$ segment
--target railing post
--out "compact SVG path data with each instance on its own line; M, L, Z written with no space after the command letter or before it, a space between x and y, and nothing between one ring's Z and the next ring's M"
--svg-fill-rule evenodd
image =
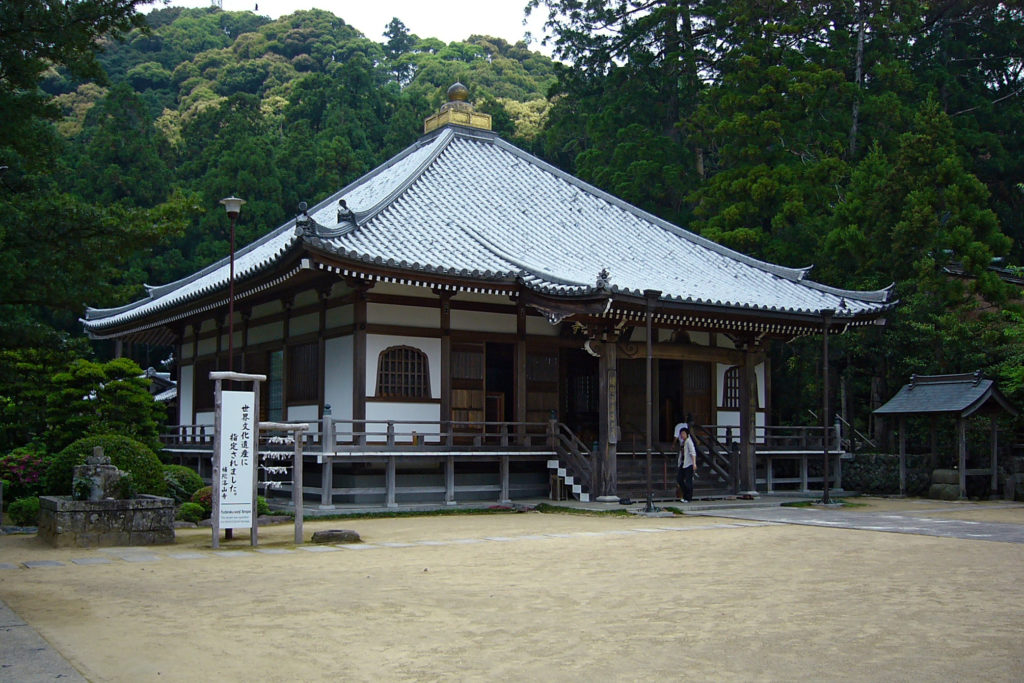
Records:
M455 505L455 484L454 461L454 456L448 455L446 459L445 468L445 505Z
M835 451L840 453L843 449L842 446L842 442L841 423L838 414L835 419L834 426L835 433L834 435Z
M395 437L394 422L391 420L387 420L387 446L390 448L395 446Z
M322 422L321 465L321 498L320 509L333 509L333 459L331 455L335 450L335 428L330 405L325 405ZM292 485L301 486L301 483Z
M500 469L501 491L499 503L503 504L507 504L511 502L509 492L509 456L500 456Z
M739 443L730 438L729 443L730 471L732 482L733 493L739 493L741 485L741 478L740 474L741 458Z
M547 432L548 440L548 447L554 451L557 447L557 428L558 424L556 419L549 419Z
M503 422L500 427L500 445L503 447L509 447L509 436L508 423Z
M332 414L332 410L330 404L325 404L324 409L322 422L321 451L324 453L336 451L336 429Z
M302 448L301 431L300 429L296 434L295 447L293 458L293 492L294 524L294 542L300 545L303 541L303 457ZM329 406L325 406L325 410L329 413Z
M386 508L397 508L396 497L396 459L393 455L387 458L386 469Z

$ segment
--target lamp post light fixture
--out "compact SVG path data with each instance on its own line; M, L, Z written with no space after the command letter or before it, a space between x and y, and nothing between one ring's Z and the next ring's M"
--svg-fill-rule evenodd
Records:
M232 196L220 200L220 204L224 206L230 221L229 289L228 316L228 349L229 353L228 362L228 371L233 371L233 328L234 306L234 264L235 242L235 226L242 205L246 203L244 199Z

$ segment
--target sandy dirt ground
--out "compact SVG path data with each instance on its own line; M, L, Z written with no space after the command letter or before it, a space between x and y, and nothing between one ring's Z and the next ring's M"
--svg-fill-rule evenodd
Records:
M516 514L306 522L306 537L319 528L353 528L364 538L362 549L338 548L317 552L293 546L291 525L261 528L261 549L291 552L269 554L252 551L245 532L213 551L209 529L179 531L177 544L142 549L90 550L50 549L32 536L0 536L0 562L58 560L64 566L0 571L0 597L91 681L471 681L800 680L883 681L1024 681L1024 544L758 523L692 516L654 519L524 513ZM977 511L934 501L868 500L864 512L885 510L1024 524L1024 506ZM72 564L72 558L109 557L109 564ZM141 562L127 561L132 552L159 558Z

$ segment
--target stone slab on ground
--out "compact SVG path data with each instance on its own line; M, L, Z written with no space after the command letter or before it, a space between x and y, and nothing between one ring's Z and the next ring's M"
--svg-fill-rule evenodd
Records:
M2 601L0 601L0 681L16 681L20 683L33 683L56 680L86 683L86 679L49 645L32 627L27 624Z

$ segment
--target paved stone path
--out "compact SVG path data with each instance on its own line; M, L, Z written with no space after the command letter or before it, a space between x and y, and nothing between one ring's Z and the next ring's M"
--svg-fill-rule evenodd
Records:
M929 516L931 512L950 513L950 508L927 509L910 512L865 512L847 508L795 507L763 508L719 510L712 512L695 512L691 514L783 524L791 524L956 538L1015 543L1024 543L1024 526L1015 524L991 522L984 522ZM986 510L998 509L992 506L965 505L957 511Z

